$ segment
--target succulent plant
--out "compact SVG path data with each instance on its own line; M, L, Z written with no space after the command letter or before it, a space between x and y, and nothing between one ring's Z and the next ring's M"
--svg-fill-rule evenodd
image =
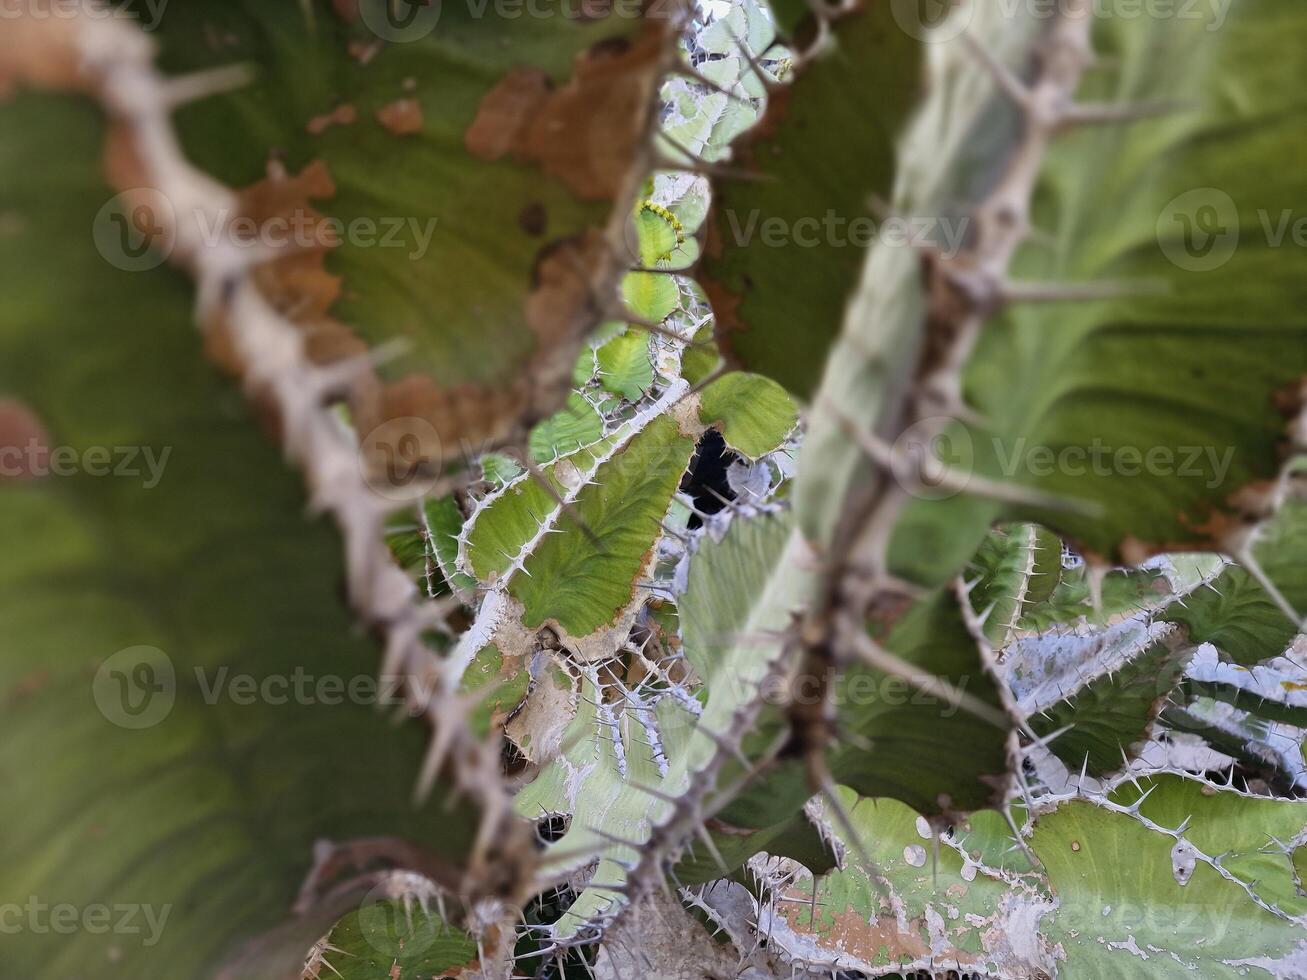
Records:
M927 22L918 4L468 2L63 3L25 0L0 25L0 627L0 977L414 980L436 977L1302 976L1307 969L1307 676L1303 670L1306 293L1292 210L1307 191L1292 162L1303 131L1307 18L1270 0L1132 13L1080 0L1009 5L956 0Z

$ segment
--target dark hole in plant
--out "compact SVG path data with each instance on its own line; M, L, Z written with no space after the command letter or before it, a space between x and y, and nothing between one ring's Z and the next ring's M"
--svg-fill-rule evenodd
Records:
M545 844L552 843L562 838L566 833L570 826L571 819L569 815L563 814L550 814L539 819L536 824L536 832L540 841Z
M743 459L738 454L728 449L720 432L710 428L701 437L687 472L680 483L680 490L691 497L696 513L691 515L687 527L692 530L703 525L699 514L708 515L717 513L726 507L736 496L727 479L727 472L732 462Z

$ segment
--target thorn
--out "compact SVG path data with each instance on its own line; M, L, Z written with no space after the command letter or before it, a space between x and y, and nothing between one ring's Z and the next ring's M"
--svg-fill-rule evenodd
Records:
M680 170L725 179L732 179L753 182L775 182L776 178L771 175L721 165L707 161L687 148L663 129L658 134L658 138L665 141L675 150L684 155L686 161L678 161L665 156L655 161L655 169Z
M998 88L1019 107L1028 110L1032 102L1032 96L1029 88L1004 65L998 61L988 49L977 41L968 33L964 32L961 39L968 53L975 57L988 72Z
M1044 736L1039 737L1032 742L1031 745L1047 749L1049 745L1059 737L1065 734L1075 728L1075 724L1071 723L1059 728Z
M673 329L654 322L632 317L630 310L623 308L617 311L618 318L623 319L632 327L643 329L649 332L688 347L704 346L694 342ZM658 270L642 270L672 276L677 274Z
M783 88L782 84L778 82L762 68L760 61L745 42L737 36L728 21L721 21L725 29L737 46L740 56L745 59L766 93L771 94Z
M675 75L681 75L707 87L713 91L723 95L743 105L752 107L753 99L738 95L733 91L707 77L696 69L685 62L681 62L670 72Z
M1128 809L1130 813L1137 814L1140 808L1145 801L1157 788L1157 784L1153 783Z
M1160 280L1140 280L1073 283L1005 281L999 288L999 298L1006 303L1081 302L1131 297L1163 295L1170 291L1168 285Z
M602 856L603 848L596 849L592 847L558 848L550 846L539 859L539 866L544 867L556 864L568 864L574 861L583 864Z
M836 741L845 742L863 752L870 752L874 750L874 742L870 739L858 733L848 730L841 730L835 735Z
M586 537L602 554L605 550L598 536L580 516L571 502L567 501L559 492L550 478L544 474L528 456L524 454L522 461L531 477L538 484L553 498L560 510L572 520Z
M710 373L689 389L683 397L690 397L699 393L714 382L733 370L724 361L710 372Z
M165 82L163 100L167 107L173 108L239 89L251 83L255 76L254 66L248 64L235 64L170 78Z
M1020 848L1032 867L1040 867L1040 863L1027 845L1010 811L1010 807L1004 806L1001 811L1007 824L1014 836L1015 846Z
M708 490L715 498L727 508L734 508L736 501L727 498L711 486L704 484L703 488Z
M595 835L612 843L630 848L638 851L642 848L643 844L619 837L605 830L591 825L587 830Z
M1254 556L1250 547L1244 546L1235 556L1239 563L1249 572L1268 594L1279 608L1290 620L1299 632L1303 632L1307 626L1302 617L1266 573Z
M856 853L862 866L876 886L878 892L888 898L889 890L882 871L866 849L857 830L839 798L837 789L823 759L810 760L810 768L816 769L815 775L821 794L831 809L850 846Z
M923 693L935 696L955 707L960 707L977 717L1003 730L1013 727L1013 723L1006 713L957 688L950 682L903 660L879 645L860 629L855 628L849 632L855 653L870 667L883 673L900 677Z
M546 948L528 951L521 953L516 953L507 957L507 959L513 962L526 959L534 959L551 955L558 950L564 948L556 944Z
M1128 778L1138 792L1143 793L1143 789L1138 782L1137 776L1131 771L1129 759L1124 745L1119 745L1122 759L1122 771L1127 774Z
M967 493L1005 503L1022 504L1090 516L1099 516L1102 507L1093 502L1062 498L1016 484L1003 484L948 467L936 461L928 480L921 471L923 460L909 460L878 437L864 430L851 418L824 397L817 403L819 408L833 416L843 429L859 446L872 462L889 471L902 484L927 484L940 489L961 493Z
M670 527L662 520L658 518L653 518L654 522L668 535L678 540L683 544L688 544L691 539Z
M1175 101L1146 102L1114 104L1108 103L1075 104L1065 109L1055 125L1059 130L1086 125L1113 124L1125 123L1161 117L1195 109L1195 104Z
M694 730L704 735L714 742L719 748L735 757L747 769L752 768L753 764L745 755L739 745L734 743L726 736L704 726L697 726Z
M631 781L626 784L632 788L645 793L659 800L675 805L679 803L679 798L655 788L642 783Z
M696 825L698 835L716 864L724 876L729 874L731 870L724 860L722 856L705 825L701 823Z
M448 719L446 723L435 724L430 744L420 772L414 795L414 802L418 804L425 802L446 759L452 740L451 732L453 727L452 719Z

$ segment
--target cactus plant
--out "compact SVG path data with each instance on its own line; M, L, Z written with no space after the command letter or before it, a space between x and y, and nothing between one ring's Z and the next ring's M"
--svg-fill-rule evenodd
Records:
M1304 188L1289 160L1302 126L1303 15L1271 0L1137 17L1079 0L1012 6L957 0L935 24L900 2L528 5L357 0L167 5L28 0L0 27L0 464L0 778L1 977L372 978L601 976L1302 976L1307 946L1302 534L1304 294L1291 210Z

